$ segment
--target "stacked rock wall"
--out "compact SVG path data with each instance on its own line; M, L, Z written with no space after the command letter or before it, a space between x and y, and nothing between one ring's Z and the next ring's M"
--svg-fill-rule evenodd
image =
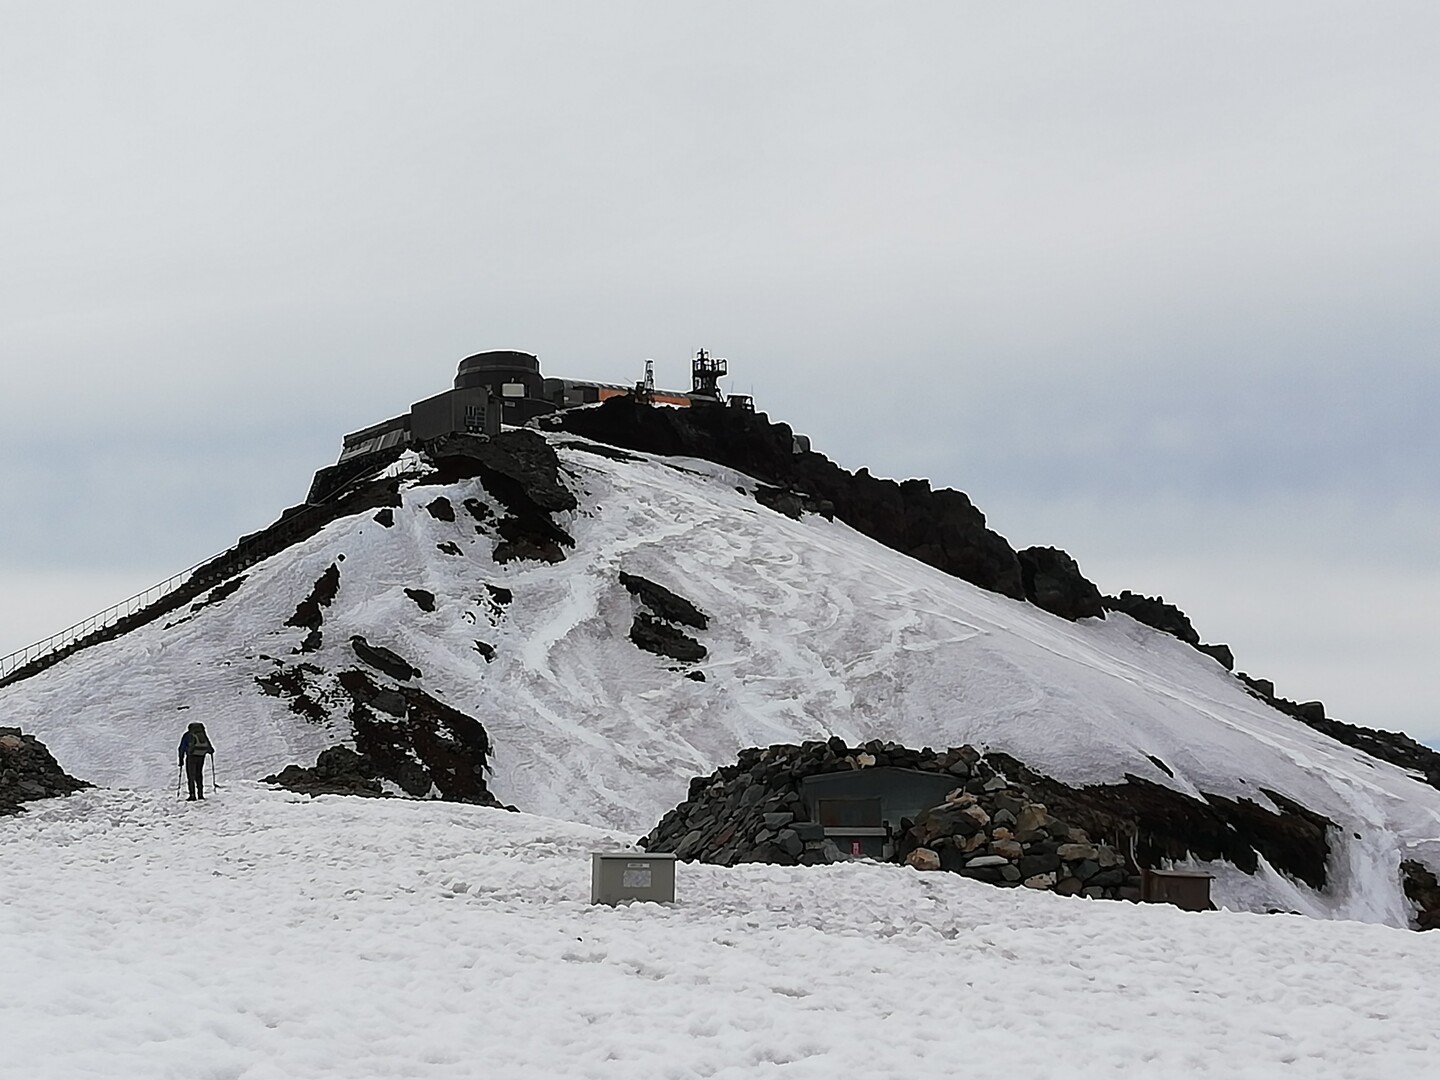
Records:
M922 870L946 870L999 885L1027 887L1095 897L1139 899L1139 878L1128 870L1119 852L1056 817L1021 784L1010 780L971 746L940 751L910 749L877 741L853 748L837 739L743 750L736 764L691 781L688 800L668 813L640 843L650 851L675 853L681 860L730 865L749 862L813 865L848 859L808 812L801 788L806 777L863 769L888 767L942 774L955 783L944 801L902 822L892 838L892 858Z

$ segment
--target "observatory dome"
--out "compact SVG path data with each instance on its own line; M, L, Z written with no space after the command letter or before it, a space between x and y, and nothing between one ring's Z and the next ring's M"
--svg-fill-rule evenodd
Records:
M510 381L528 384L539 379L540 368L538 358L534 355L519 351L507 350L495 350L475 354L461 361L454 385L457 390L475 386L493 386L498 382Z

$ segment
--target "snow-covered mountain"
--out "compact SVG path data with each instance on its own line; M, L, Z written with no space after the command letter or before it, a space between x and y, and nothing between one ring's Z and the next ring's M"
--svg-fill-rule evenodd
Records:
M685 796L688 779L733 761L742 747L828 738L939 747L966 744L1006 753L1066 785L1119 783L1129 774L1189 795L1246 799L1270 808L1269 790L1333 821L1328 882L1319 893L1263 865L1254 877L1217 865L1216 900L1233 908L1290 910L1406 926L1413 914L1399 879L1402 859L1440 868L1440 793L1415 774L1334 741L1261 702L1213 658L1121 614L1071 621L938 570L817 513L791 518L758 502L754 478L702 459L616 451L566 432L547 433L567 496L537 528L514 509L515 492L493 474L460 476L412 453L391 465L396 505L352 511L251 566L205 598L0 689L0 716L42 739L70 773L111 788L166 788L175 782L174 747L187 720L204 720L218 749L220 777L255 779L356 738L355 710L405 715L404 697L482 724L493 753L489 792L524 811L640 834ZM675 660L638 648L631 636L645 603L622 574L664 587L702 612L704 626L683 628L704 659Z

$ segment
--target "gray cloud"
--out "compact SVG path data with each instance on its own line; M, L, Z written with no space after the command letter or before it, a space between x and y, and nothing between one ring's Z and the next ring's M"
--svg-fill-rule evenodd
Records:
M653 355L662 382L684 384L686 357L702 344L733 358L736 384L845 465L967 489L1012 541L1069 546L1102 584L1172 593L1212 637L1290 643L1299 695L1353 699L1356 722L1425 724L1419 705L1440 691L1413 648L1438 644L1425 619L1437 508L1437 286L1440 76L1427 51L1440 22L1433 5L1222 4L1187 10L1155 5L789 4L351 4L56 4L9 10L0 43L0 130L11 166L0 173L1 447L7 505L23 507L0 538L6 581L56 571L103 583L187 565L273 518L335 454L340 437L446 385L459 358L482 347L526 347L555 372L629 381ZM1318 574L1342 617L1320 619L1293 595L1322 593L1282 568ZM1208 606L1240 580L1257 605ZM21 636L14 600L0 614L0 640Z

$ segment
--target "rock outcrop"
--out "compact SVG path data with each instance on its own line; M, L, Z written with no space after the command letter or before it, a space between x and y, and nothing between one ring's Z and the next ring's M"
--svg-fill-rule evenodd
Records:
M1173 636L1193 646L1199 646L1200 639L1189 618L1177 606L1165 602L1163 597L1149 597L1124 590L1117 596L1106 595L1101 599L1106 610L1121 612L1144 624Z
M1063 550L1052 547L1031 547L1018 552L1025 597L1038 607L1072 621L1088 617L1104 618L1105 609L1098 588L1084 576L1075 560Z
M803 449L788 424L772 424L764 414L715 406L678 409L652 407L626 396L613 398L596 407L563 411L540 421L549 428L567 431L613 446L652 453L698 457L742 471L766 486L761 501L791 515L810 509L832 515L875 540L979 586L1016 599L1025 599L1019 560L1007 541L987 527L984 516L962 492L946 489L932 491L927 480L892 481L875 478L865 469L850 474L822 455Z
M691 602L663 586L639 576L621 572L619 578L622 585L636 598L640 609L636 611L629 637L636 646L657 655L682 662L702 661L708 654L707 648L682 630L681 626L702 630L708 628L708 617Z
M299 647L300 652L315 652L322 646L323 608L329 608L338 593L340 577L338 563L332 563L315 583L309 593L298 603L295 611L284 625L305 628L309 631Z
M1414 928L1422 931L1440 928L1440 882L1433 871L1417 861L1405 859L1401 865L1403 888L1408 899L1416 906Z
M327 750L310 770L295 764L267 779L298 791L373 794L386 790L416 798L429 798L499 807L487 784L491 743L482 723L410 683L422 675L391 651L367 645L365 653L384 664L373 669L391 677L383 681L369 671L355 667L330 674L307 662L292 666L271 657L275 670L257 680L266 692L289 700L290 708L317 725L349 736L359 760Z
M291 764L277 774L262 778L262 782L269 783L296 792L313 796L325 794L354 795L368 797L386 797L373 761L347 747L337 746L321 751L313 768L306 768Z
M444 436L423 444L422 451L438 469L431 482L447 484L478 475L488 492L503 504L509 513L494 526L502 539L494 551L495 562L518 560L562 561L575 540L551 516L577 509L577 500L560 479L558 456L545 438L532 430L516 429L491 437L464 434ZM467 501L466 509L480 521L479 503L472 507ZM437 500L429 505L432 514L437 513Z
M23 803L35 800L68 795L93 785L67 775L45 746L32 736L23 733L19 728L0 727L0 817L23 811Z
M1105 609L1124 613L1137 621L1175 637L1214 659L1227 669L1233 671L1235 662L1232 651L1227 644L1203 644L1187 615L1175 605L1165 602L1163 597L1148 597L1125 590L1118 596L1107 595L1101 598Z
M385 647L372 645L361 635L353 635L351 639L352 649L360 660L369 666L400 681L404 681L420 677L422 673L400 655Z

